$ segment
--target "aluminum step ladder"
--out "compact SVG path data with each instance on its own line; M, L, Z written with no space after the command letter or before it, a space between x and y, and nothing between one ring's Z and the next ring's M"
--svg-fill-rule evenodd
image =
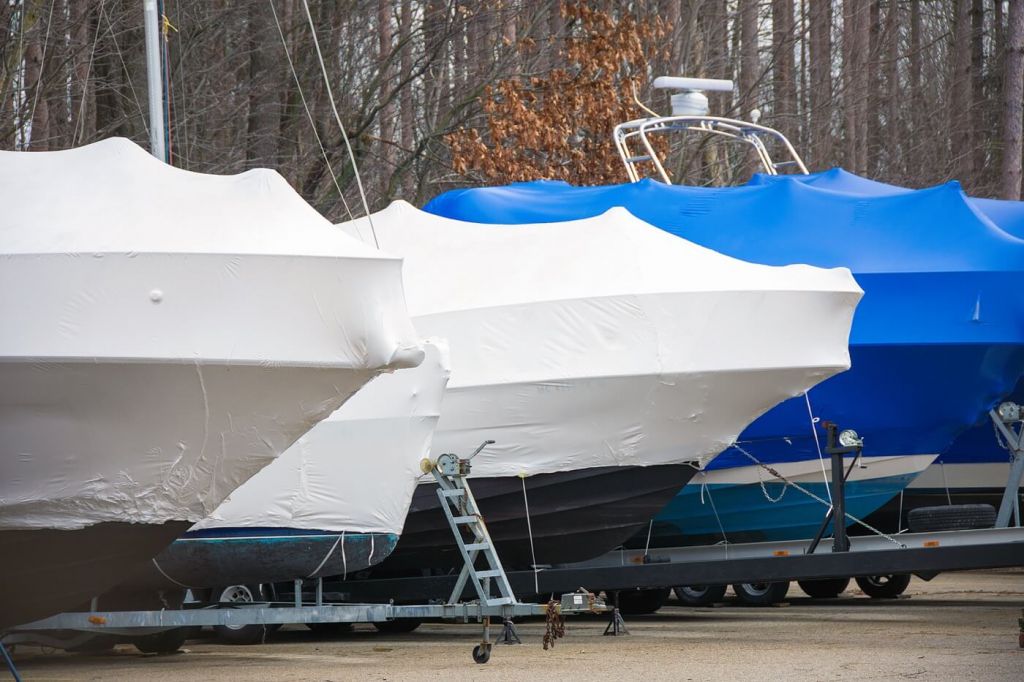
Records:
M449 599L450 604L458 603L468 581L472 584L481 603L490 606L510 605L518 603L470 487L467 477L471 468L470 460L495 441L488 440L483 443L466 459L461 459L453 454L441 454L434 463L424 460L423 469L428 469L438 484L437 494L464 562L462 570ZM484 566L476 566L482 556ZM492 587L496 587L498 594L492 594Z

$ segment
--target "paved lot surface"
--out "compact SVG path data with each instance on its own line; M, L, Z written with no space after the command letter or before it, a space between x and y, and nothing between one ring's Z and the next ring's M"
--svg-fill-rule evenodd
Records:
M475 665L469 656L479 630L469 625L425 625L410 635L380 635L366 625L341 637L320 637L300 627L282 628L268 645L227 647L208 640L191 640L183 653L166 656L143 656L127 645L118 646L111 654L92 656L51 652L20 646L14 654L26 681L41 680L245 681L274 680L644 679L649 680L863 680L894 679L933 680L1024 680L1024 649L1018 648L1018 618L1024 605L1024 571L945 574L928 583L914 579L906 598L887 602L868 599L853 587L841 600L811 602L794 585L788 607L746 608L734 605L697 609L670 604L655 615L629 619L630 637L602 637L604 620L576 619L569 622L567 635L552 652L541 650L542 622L521 624L522 646L496 647L489 665Z

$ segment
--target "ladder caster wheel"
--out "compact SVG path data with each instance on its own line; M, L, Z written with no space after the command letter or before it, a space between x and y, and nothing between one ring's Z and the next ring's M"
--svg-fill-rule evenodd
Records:
M482 643L474 647L472 654L474 662L481 664L485 664L489 661L491 653L491 645Z

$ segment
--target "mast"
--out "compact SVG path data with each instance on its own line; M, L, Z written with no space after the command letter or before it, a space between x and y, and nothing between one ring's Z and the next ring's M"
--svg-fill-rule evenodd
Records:
M151 154L162 161L167 162L165 142L165 130L163 96L162 54L159 40L160 34L158 0L143 0L147 73L147 83L150 124L149 129L151 150Z

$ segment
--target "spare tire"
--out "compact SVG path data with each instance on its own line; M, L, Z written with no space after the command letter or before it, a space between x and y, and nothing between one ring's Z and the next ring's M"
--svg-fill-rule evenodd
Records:
M992 505L984 504L968 504L966 505L956 505L924 507L911 510L908 514L908 530L913 533L990 528L994 527L996 519L996 510Z

